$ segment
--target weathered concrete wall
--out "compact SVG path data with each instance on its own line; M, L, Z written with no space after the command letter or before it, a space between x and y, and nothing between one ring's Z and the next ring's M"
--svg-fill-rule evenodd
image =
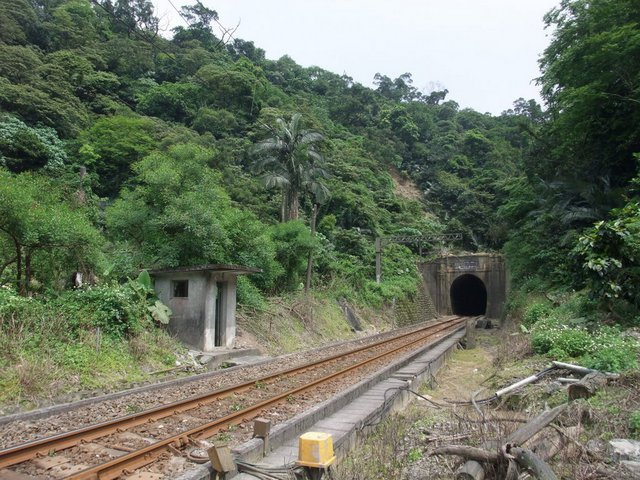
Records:
M423 280L419 283L416 296L412 299L407 299L396 302L394 311L396 326L401 327L429 321L435 318L437 314L429 289Z
M221 334L221 346L232 347L234 343L236 332L236 275L207 272L176 272L168 274L156 274L154 287L159 299L173 311L169 325L169 331L189 346L204 351L212 350L215 346L215 332L216 322L220 322ZM188 281L188 297L174 297L173 292L173 281ZM221 318L216 318L216 297L221 293ZM217 285L219 281L222 285L222 291L218 292Z
M237 276L234 275L225 274L226 287L223 297L223 310L225 313L225 328L223 332L223 344L230 348L234 346L236 334L236 312Z
M198 349L204 349L206 332L205 327L205 299L209 298L212 294L207 278L200 273L186 272L173 274L169 276L156 276L154 287L159 299L173 311L169 324L169 331L187 344ZM181 280L188 281L188 297L173 297L172 282Z
M504 259L501 255L493 254L473 254L469 255L444 257L431 262L420 263L419 267L439 315L450 315L454 314L451 301L451 288L454 281L465 275L472 275L482 281L486 290L486 317L497 319L502 317L508 286L507 272ZM468 292L469 296L475 292Z

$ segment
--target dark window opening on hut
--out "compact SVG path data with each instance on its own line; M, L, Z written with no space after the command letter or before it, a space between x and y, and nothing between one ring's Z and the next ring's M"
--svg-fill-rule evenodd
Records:
M172 287L173 297L178 298L184 298L188 297L188 288L189 284L188 280L177 280L172 282Z

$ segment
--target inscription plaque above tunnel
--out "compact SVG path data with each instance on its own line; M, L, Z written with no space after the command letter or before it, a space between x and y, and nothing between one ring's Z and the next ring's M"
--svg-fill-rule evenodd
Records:
M484 315L490 318L498 319L502 318L508 287L508 282L504 259L501 255L493 254L473 254L469 255L442 257L430 262L423 262L418 265L438 315L460 315L473 316Z

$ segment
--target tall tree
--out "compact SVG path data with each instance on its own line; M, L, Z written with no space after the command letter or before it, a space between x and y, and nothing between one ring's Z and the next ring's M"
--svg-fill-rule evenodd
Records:
M276 118L276 127L268 127L271 134L270 138L264 140L255 145L254 152L258 159L256 165L258 171L264 172L264 177L267 187L278 187L283 191L282 214L282 222L299 219L300 196L303 192L307 191L313 195L316 201L321 202L328 196L328 190L321 180L329 175L324 168L324 158L316 149L317 144L324 139L321 134L301 128L301 114L295 113L288 123L282 118Z
M101 241L100 235L90 222L86 211L73 205L65 199L66 193L52 181L45 177L26 173L14 175L0 168L0 285L3 280L2 274L11 267L17 290L23 295L28 295L33 278L39 278L37 272L57 266L68 274L74 269L81 270L92 265L98 255L97 251Z
M633 154L640 151L640 30L640 11L637 0L563 0L559 6L545 16L547 27L555 27L552 41L540 61L542 73L539 82L551 113L551 121L548 126L542 153L548 160L535 159L539 173L549 178L555 175L593 179L608 176L613 187L622 186L635 175L636 163Z

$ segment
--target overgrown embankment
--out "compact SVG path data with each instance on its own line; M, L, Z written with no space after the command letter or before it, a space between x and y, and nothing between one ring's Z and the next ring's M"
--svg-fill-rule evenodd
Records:
M58 402L75 398L74 392L97 393L124 388L134 382L154 380L153 372L175 366L176 356L186 349L170 336L153 318L157 308L149 287L135 279L121 285L106 285L70 291L46 299L19 296L9 289L0 289L0 412L20 408L31 408L57 400Z
M508 307L509 317L522 332L529 334L533 351L554 360L574 362L587 367L609 372L619 372L638 368L638 356L640 349L637 330L627 328L634 324L634 319L623 323L615 320L599 308L596 301L589 297L588 292L581 292L557 290L543 293L538 289L529 290L526 284L512 293Z
M373 478L391 478L399 480L427 480L450 479L463 462L461 457L453 455L431 455L437 448L447 445L477 447L488 441L500 441L544 410L568 402L567 390L551 377L527 386L492 404L471 404L472 395L479 399L490 397L495 391L545 368L548 364L547 358L533 353L528 335L514 328L505 331L480 334L475 349L457 351L433 381L417 390L420 395L406 410L383 421L365 441L338 468L336 478L340 480L363 480ZM632 370L624 373L590 398L573 402L547 431L531 440L533 444L549 438L561 438L563 447L548 461L558 478L611 479L627 479L636 478L621 465L615 462L608 451L607 442L613 438L640 438L640 394L637 389L638 373ZM489 468L486 479L504 478L504 471L501 466L499 470ZM559 372L554 376L566 375Z
M349 339L358 336L377 333L392 328L396 325L396 310L389 306L380 309L339 302L327 292L317 292L306 294L300 292L281 297L270 297L261 308L243 306L238 312L239 342L244 345L246 336L252 337L253 345L270 354L275 355L316 347L331 341ZM355 326L348 322L343 306L350 308L360 324ZM358 325L361 331L356 331Z
M173 372L171 366L191 364L186 347L168 334L163 325L154 318L161 315L149 284L137 279L121 284L112 284L67 291L50 298L21 297L9 289L0 289L0 412L7 413L127 388L133 385L161 380L166 369L170 375L185 375L193 371ZM425 320L417 312L415 296L377 308L344 299L336 300L336 291L320 291L306 293L300 291L263 300L256 306L240 305L237 313L238 327L237 347L257 347L266 354L275 355L308 349L332 342L376 333ZM345 312L348 308L352 317L350 322Z

